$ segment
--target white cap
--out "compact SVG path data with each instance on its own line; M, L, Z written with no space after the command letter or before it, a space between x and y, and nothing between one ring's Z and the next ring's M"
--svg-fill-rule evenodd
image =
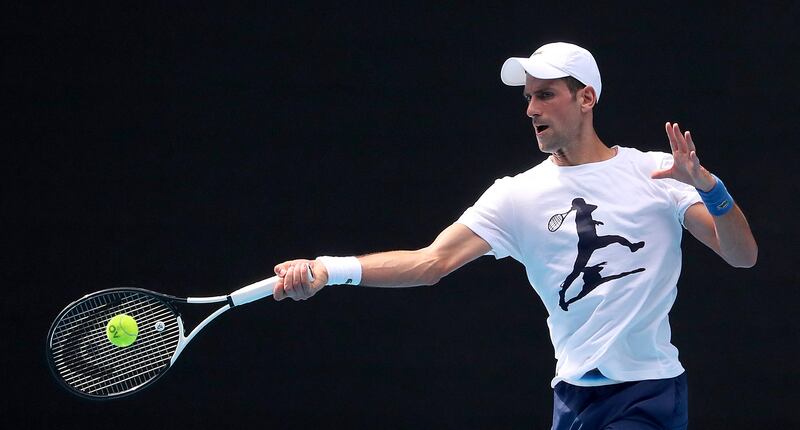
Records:
M591 86L595 89L598 102L600 97L602 87L600 73L594 58L588 50L573 44L561 42L544 44L539 48L528 58L513 57L506 60L501 68L501 79L507 86L525 86L525 76L526 72L532 76L541 79L553 79L571 76L587 86Z

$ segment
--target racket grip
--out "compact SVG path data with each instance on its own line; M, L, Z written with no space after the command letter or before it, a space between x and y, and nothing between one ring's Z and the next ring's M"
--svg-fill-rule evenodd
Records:
M272 295L279 276L275 276L243 287L229 294L234 307L244 304Z
M233 306L238 306L244 304L269 296L273 294L275 286L279 279L278 275L241 288L233 292L229 296ZM306 276L309 281L314 281L314 276L309 264L306 268Z

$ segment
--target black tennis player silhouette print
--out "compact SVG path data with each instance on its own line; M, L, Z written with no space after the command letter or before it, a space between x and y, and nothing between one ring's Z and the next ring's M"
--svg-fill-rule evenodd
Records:
M558 227L568 213L574 210L578 241L577 245L578 251L572 272L566 278L559 288L559 305L564 311L568 311L569 305L584 297L601 284L636 273L644 271L644 267L607 276L601 276L600 272L608 262L604 261L587 267L590 258L594 251L616 243L627 247L634 253L646 245L644 241L633 243L621 236L615 235L597 236L597 226L604 223L592 218L592 213L599 207L588 203L582 198L574 198L570 210L565 214L558 214L561 218ZM566 300L566 292L572 284L582 273L583 287L576 296ZM548 228L554 224L552 217ZM551 232L557 230L552 228Z

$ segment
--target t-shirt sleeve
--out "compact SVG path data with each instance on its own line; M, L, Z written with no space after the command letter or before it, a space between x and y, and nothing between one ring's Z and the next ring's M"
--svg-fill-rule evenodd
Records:
M691 206L702 201L696 189L692 186L673 179L657 179L666 190L675 206L676 215L682 226L684 223L684 216L687 209ZM673 155L659 152L654 152L650 153L658 161L658 169L662 169L669 168L674 162Z
M508 177L496 180L494 184L482 194L476 203L465 211L456 222L465 225L489 244L492 249L486 255L494 255L497 260L512 255L516 255L514 242L513 223L514 212L510 189L512 180Z

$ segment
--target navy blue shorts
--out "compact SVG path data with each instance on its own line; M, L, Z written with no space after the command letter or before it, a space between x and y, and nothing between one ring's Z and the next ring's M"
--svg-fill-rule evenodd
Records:
M688 421L688 399L686 373L674 378L628 382L612 385L593 387L582 387L560 382L554 388L553 430L601 429L605 430L652 429L686 429Z

